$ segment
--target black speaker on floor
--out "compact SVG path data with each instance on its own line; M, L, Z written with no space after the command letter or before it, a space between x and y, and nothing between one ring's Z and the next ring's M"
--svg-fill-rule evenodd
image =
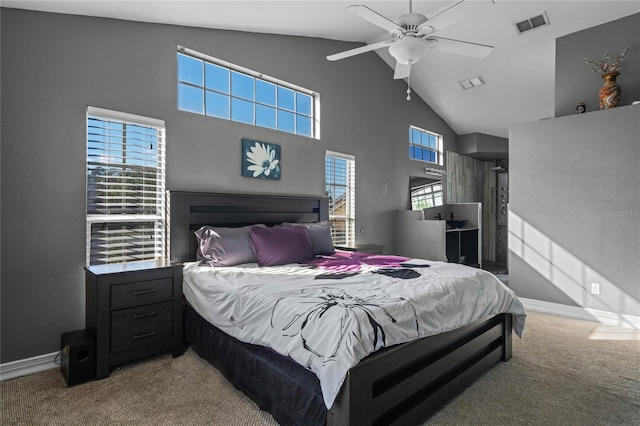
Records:
M61 334L61 371L68 386L72 386L96 379L96 364L95 341L91 334L85 330L81 330Z

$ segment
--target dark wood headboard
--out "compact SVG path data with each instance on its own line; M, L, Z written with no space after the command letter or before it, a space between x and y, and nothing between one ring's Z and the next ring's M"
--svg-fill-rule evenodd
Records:
M178 262L195 261L196 243L194 231L205 225L221 227L237 227L261 223L270 226L286 222L314 222L328 220L328 199L321 197L285 196L267 195L235 194L170 191L169 196L170 222L169 226L170 244L170 260Z

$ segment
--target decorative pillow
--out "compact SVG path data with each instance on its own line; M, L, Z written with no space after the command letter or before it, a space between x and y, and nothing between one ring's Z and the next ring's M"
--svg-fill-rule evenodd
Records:
M314 255L311 243L307 230L303 227L283 227L252 227L250 233L257 255L257 261L260 266L272 266L298 262L309 259L314 258Z
M335 253L335 249L332 240L330 226L330 221L320 221L322 222L306 223L290 223L286 222L281 225L284 226L300 226L306 228L310 238L314 254L316 255L329 254Z
M232 228L204 226L195 232L196 237L198 241L197 255L197 259L212 266L232 266L245 263L253 263L257 262L257 255L252 241L250 235L251 226ZM257 227L265 225L252 225Z

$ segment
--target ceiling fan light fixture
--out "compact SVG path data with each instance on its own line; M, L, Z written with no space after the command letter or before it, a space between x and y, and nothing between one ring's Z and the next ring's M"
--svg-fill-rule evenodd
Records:
M407 36L389 46L389 53L399 62L406 65L413 64L419 61L429 44L420 38L409 36Z

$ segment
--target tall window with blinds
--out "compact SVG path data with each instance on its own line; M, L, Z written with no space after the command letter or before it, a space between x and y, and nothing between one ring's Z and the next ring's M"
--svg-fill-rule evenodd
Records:
M330 152L327 152L325 160L325 185L326 195L329 200L329 217L331 224L331 228L333 243L337 245L350 245L355 243L355 158L349 155Z
M135 115L89 107L87 111L87 224L86 264L91 265L157 259L165 257L166 240L165 195L165 129L163 121Z

